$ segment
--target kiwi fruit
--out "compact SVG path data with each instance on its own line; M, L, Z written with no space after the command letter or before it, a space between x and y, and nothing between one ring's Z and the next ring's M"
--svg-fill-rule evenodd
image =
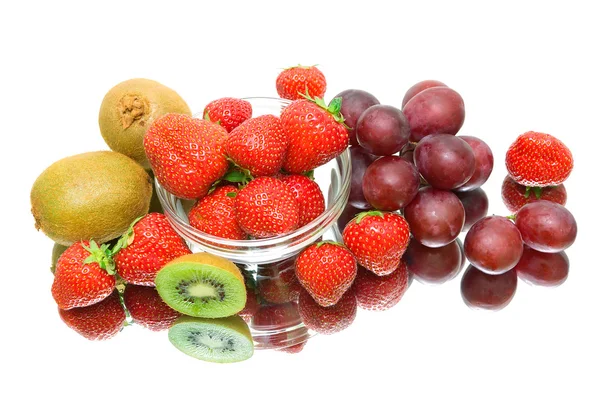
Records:
M51 267L50 269L53 274L55 273L56 265L58 260L62 254L68 247L60 244L59 243L55 243L52 250L52 258Z
M205 361L220 363L229 363L243 361L248 359L254 354L254 344L249 328L241 317L235 315L225 318L213 319L199 318L187 316L180 317L169 330L168 335L170 341L177 349L190 356Z
M156 119L167 113L175 113L191 115L191 110L183 99L173 90L153 80L138 78L122 82L110 89L103 99L99 113L99 123L100 131L107 145L113 150L124 154L133 159L146 169L150 168L143 145L143 140L147 129L152 123Z
M166 264L158 273L155 279L156 288L160 296L167 305L183 314L195 317L212 318L218 318L230 316L236 314L244 308L246 301L246 291L243 276L235 264L221 257L203 252L179 257Z
M116 152L108 151L99 151L79 154L61 159L53 164L40 174L34 183L30 193L31 207L36 229L41 230L50 238L61 245L68 246L77 241L93 239L99 243L105 243L123 234L135 219L147 213L152 195L152 185L148 173L138 164L128 157Z

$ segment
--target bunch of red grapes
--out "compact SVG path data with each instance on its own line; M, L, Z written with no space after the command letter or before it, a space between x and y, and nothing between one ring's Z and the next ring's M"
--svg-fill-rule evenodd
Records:
M359 212L373 209L402 213L410 226L411 242L403 258L412 274L421 281L439 283L453 278L460 272L466 257L471 264L463 275L461 290L463 298L468 305L476 308L501 309L513 299L517 283L517 270L527 281L547 285L559 284L566 278L565 265L568 271L568 260L562 251L574 241L576 230L575 219L562 205L542 200L529 203L516 213L516 223L508 217L488 216L488 199L481 187L488 179L493 169L494 159L491 149L483 140L473 136L457 135L465 120L464 102L459 93L439 81L429 80L417 83L408 90L402 102L402 109L382 104L370 93L360 90L346 90L335 96L342 98L342 113L350 133L352 172L351 191L347 208L338 222L340 229ZM536 234L546 224L551 231L542 238ZM461 232L466 232L464 251L458 239Z

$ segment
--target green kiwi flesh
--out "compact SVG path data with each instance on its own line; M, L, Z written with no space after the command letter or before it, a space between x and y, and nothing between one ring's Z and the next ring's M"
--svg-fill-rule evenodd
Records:
M184 316L177 320L169 330L168 335L170 341L177 349L190 356L200 360L218 363L229 363L247 360L254 354L254 344L248 327L241 317L236 315L225 318L217 319L207 319Z
M158 273L155 281L158 293L169 306L183 314L195 317L214 318L225 317L236 314L244 308L246 301L246 292L243 280L236 274L229 270L213 265L185 260L178 262L172 262L163 267Z

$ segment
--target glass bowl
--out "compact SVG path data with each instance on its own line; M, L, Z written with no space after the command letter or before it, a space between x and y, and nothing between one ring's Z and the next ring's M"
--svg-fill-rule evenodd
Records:
M321 239L327 233L331 234L331 228L341 214L345 207L348 199L350 188L351 165L349 151L345 150L341 155L315 170L315 180L319 185L325 197L326 211L308 224L290 233L266 239L238 240L224 239L207 234L196 229L190 225L187 215L195 201L180 199L167 191L156 180L155 184L157 195L167 217L175 229L188 243L193 252L205 251L228 259L235 263L248 266L271 263L290 258L314 242ZM259 97L244 98L251 103L253 110L253 117L268 114L279 116L290 101L277 98Z

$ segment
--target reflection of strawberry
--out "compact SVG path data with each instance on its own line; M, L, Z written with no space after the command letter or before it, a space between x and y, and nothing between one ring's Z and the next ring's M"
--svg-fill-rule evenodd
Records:
M326 90L326 79L322 72L315 66L304 66L298 65L298 66L285 69L278 76L276 80L276 88L278 93L281 98L292 100L302 99L302 94L308 94L312 97L318 97L323 98Z
M219 179L227 172L229 165L225 153L225 141L228 133L224 128L214 123L178 114L166 114L153 122L148 129L144 138L144 146L146 154L157 179L164 188L176 196L186 199L196 199L206 195L213 183Z
M264 348L282 349L287 347L289 352L298 352L304 346L300 344L308 339L308 330L302 326L297 326L302 323L298 311L297 304L293 303L284 304L262 305L252 320L251 327L258 332L254 335L254 339ZM296 345L296 348L291 347Z
M164 214L156 213L150 213L133 223L129 230L119 240L113 250L117 271L122 278L129 283L147 286L154 286L154 280L159 270L168 262L180 256L191 253L184 241L175 231Z
M280 179L292 190L299 205L300 211L300 219L298 227L301 227L307 224L322 214L325 209L325 202L323 194L320 189L319 185L314 181L303 175L285 175Z
M303 338L297 340L302 340L300 343L292 345L287 347L275 348L275 350L280 351L291 354L296 354L302 351L306 344L308 340L308 338L307 334L301 334L303 335L299 335Z
M246 235L239 226L235 217L235 197L238 192L237 186L229 185L225 185L217 188L206 196L199 200L190 210L188 214L190 225L199 230L214 236L236 240L242 240L246 238Z
M322 334L333 334L342 331L352 324L356 316L357 310L357 301L353 290L348 290L335 305L328 307L322 307L314 301L310 294L303 289L300 294L298 304L300 316L306 327Z
M225 128L227 132L231 132L235 128L251 117L252 113L252 105L246 100L228 97L224 97L210 102L205 108L203 113L204 118L217 123Z
M246 287L246 303L243 309L237 314L241 317L249 324L251 320L258 311L260 306L258 302L257 294L256 294L255 290L247 286Z
M363 268L359 269L353 288L355 292L357 301L359 307L366 310L379 311L387 310L397 304L401 299L408 288L408 270L403 261L398 268L391 274L383 277L378 276Z
M104 340L114 337L121 329L124 325L126 318L125 312L120 302L119 296L117 291L113 291L110 296L98 303L86 307L74 308L67 310L59 309L59 315L66 325L84 337L90 340Z
M298 296L302 288L295 275L295 256L285 260L270 264L264 264L259 266L257 287L263 300L271 303L280 304L298 300Z
M566 145L552 135L530 131L521 135L512 143L507 152L505 162L509 174L517 183L525 186L542 187L559 185L567 179L573 168L573 157Z
M506 176L503 183L501 192L503 201L507 208L511 213L515 213L526 204L539 200L546 200L560 204L564 206L566 203L567 197L567 193L563 184L556 186L551 186L540 188L530 188L520 185L513 180L510 176Z
M168 329L181 314L168 306L160 297L155 287L133 285L126 285L124 293L124 303L134 322L144 327L153 331L160 331Z

